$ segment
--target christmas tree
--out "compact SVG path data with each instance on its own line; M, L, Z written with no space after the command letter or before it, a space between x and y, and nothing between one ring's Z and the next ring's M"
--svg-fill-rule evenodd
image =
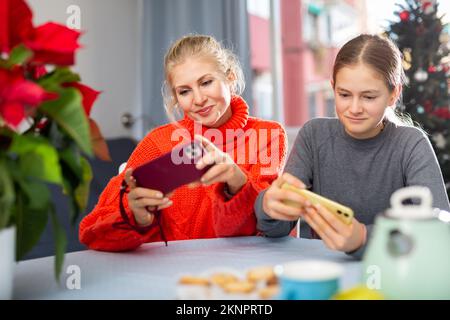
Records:
M398 46L403 55L403 64L407 78L407 84L403 89L403 101L402 112L410 115L413 121L417 123L428 133L440 165L446 185L447 191L450 197L450 97L449 93L450 77L450 38L447 25L443 23L442 18L438 16L438 4L436 0L406 0L401 4L397 4L399 11L394 12L398 17L398 21L392 22L388 28L387 34Z

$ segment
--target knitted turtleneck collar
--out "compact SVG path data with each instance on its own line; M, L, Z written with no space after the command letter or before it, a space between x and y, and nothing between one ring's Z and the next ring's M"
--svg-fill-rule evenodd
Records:
M239 129L245 127L247 123L249 115L248 105L241 96L233 96L231 100L230 105L232 112L231 118L225 123L221 126L213 129L220 130L223 134L228 129ZM183 120L179 123L183 126L192 134L194 130L194 121L186 115L185 115ZM201 126L203 134L210 127ZM200 125L198 122L197 124L199 127Z

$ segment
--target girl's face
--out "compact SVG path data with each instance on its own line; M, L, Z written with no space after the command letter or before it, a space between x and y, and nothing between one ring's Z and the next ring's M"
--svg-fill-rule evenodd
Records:
M336 82L334 87L334 91L336 103L336 112L339 119L344 126L347 133L351 136L357 139L367 139L375 136L382 130L383 126L382 122L384 118L386 108L395 104L402 86L398 86L391 93L380 75L371 68L361 63L356 65L343 67L336 73Z
M171 82L178 105L182 108L186 115L193 120L199 122L203 125L209 127L218 127L222 125L231 117L232 113L230 106L231 96L231 92L230 83L223 77L215 64L203 58L189 58L182 63L175 66L171 72Z

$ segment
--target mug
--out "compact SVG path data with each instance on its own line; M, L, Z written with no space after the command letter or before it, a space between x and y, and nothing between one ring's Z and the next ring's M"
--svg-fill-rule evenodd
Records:
M339 264L331 262L318 260L303 260L299 261L294 261L275 266L275 272L279 280L280 286L280 294L278 298L284 300L326 300L331 298L339 289L339 280L343 272L343 268Z

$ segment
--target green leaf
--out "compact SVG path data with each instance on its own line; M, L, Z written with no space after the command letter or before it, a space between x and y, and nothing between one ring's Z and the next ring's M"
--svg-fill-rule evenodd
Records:
M75 141L82 150L82 151L91 156L93 154L92 150L92 146L90 138L89 123L84 111L82 104L82 98L80 93L75 88L66 88L59 91L59 99L46 102L41 105L40 110L45 113L55 121L57 122L60 127L64 129L69 136Z
M8 69L9 68L13 67L14 65L18 65L22 64L26 62L33 56L33 52L29 49L23 45L22 44L13 48L8 59L8 60L5 61L5 65Z
M23 191L27 199L27 205L30 209L35 210L47 209L51 199L51 195L49 190L46 184L41 182L34 181L28 180L26 181L20 178L16 180Z
M55 207L51 206L50 211L55 246L55 275L56 281L58 281L61 273L64 260L64 256L66 251L67 245L67 240L65 232L58 219L54 208Z
M77 187L81 182L81 180L76 178L74 175L70 174L65 174L64 177L63 182L64 188L63 186L63 191L68 197L69 203L68 201L70 216L70 220L73 224L75 222L81 211L81 209L78 205L75 194L75 190Z
M80 212L85 210L89 199L90 183L93 177L93 175L90 163L83 157L69 149L65 149L61 154L62 166L64 177L64 191L71 196L73 200L71 204L72 213L71 218L72 223L75 222Z
M93 177L92 169L89 162L85 158L81 158L81 161L83 173L81 182L75 190L75 197L77 204L80 209L80 211L84 211L87 205L89 198L90 183ZM77 219L74 215L72 223Z
M49 91L60 91L62 88L61 84L72 82L76 82L80 81L80 76L72 71L68 68L63 68L59 67L52 72L39 79L38 84L46 90Z
M27 135L15 135L11 146L9 150L10 152L15 153L19 156L19 165L21 173L26 176L34 177L41 180L53 183L60 184L62 183L61 170L60 168L58 154L55 148L46 140L40 137L36 137Z
M12 211L12 207L15 200L14 186L10 175L8 174L7 161L1 160L0 163L0 230L4 228L8 227Z
M59 156L60 154L60 158L71 172L81 180L83 173L83 171L81 161L82 156L81 158L79 151L77 149L75 144L73 144L69 146L60 151Z
M69 196L70 220L71 218L72 224L76 219L80 213L81 209L78 205L76 198L75 191L78 186L82 183L83 175L83 170L81 162L81 157L75 148L68 147L70 148L65 149L64 152L60 153L61 157L61 166L63 174L63 193Z
M15 209L17 233L17 260L19 260L37 244L47 224L48 218L48 206L39 210L31 209L27 203L26 195L21 190L17 194L17 200Z

